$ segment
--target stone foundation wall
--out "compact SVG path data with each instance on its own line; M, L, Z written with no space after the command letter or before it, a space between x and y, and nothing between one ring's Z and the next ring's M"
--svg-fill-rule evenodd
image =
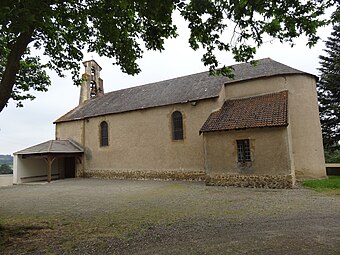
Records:
M265 175L220 175L218 176L212 176L214 177L207 176L205 181L207 186L230 186L243 187L260 188L283 189L291 188L295 185L294 178L290 175L281 175L277 176Z
M202 171L192 171L188 172L172 171L156 172L158 171L124 171L102 170L93 170L91 171L85 171L82 175L82 177L89 178L116 179L124 179L147 180L172 180L195 181L205 181L207 186L232 186L241 187L262 188L281 189L292 188L295 184L294 178L290 175L281 175L277 176L265 175L228 175L208 176Z
M84 173L82 169L78 169L76 168L75 176L78 177L84 177Z
M93 170L91 171L84 171L83 176L88 178L95 177L93 178L114 179L132 179L143 180L147 179L156 180L175 180L196 181L205 181L205 173L202 171L181 172L179 171L164 171L160 172L154 171L124 171L102 170Z

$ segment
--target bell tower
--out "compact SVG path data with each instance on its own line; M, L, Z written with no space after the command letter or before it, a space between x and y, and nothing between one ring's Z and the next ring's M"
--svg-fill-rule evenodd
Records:
M85 68L85 72L82 76L83 82L82 80L81 86L79 104L80 104L86 101L86 100L94 98L98 96L104 95L103 82L103 81L100 77L100 72L102 69L95 60L91 60L83 62L83 64Z

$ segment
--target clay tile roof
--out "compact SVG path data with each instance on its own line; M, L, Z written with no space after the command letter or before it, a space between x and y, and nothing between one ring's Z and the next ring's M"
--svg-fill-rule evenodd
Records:
M84 119L91 117L124 112L148 108L188 102L218 97L221 90L222 86L241 81L273 76L278 75L307 74L303 72L280 63L268 58L258 60L256 67L248 63L239 64L231 66L234 70L234 80L223 76L210 76L208 72L204 72L176 78L140 86L120 90L107 93L102 96L88 100L78 106L55 121L54 123Z
M229 100L224 103L221 109L212 113L202 127L200 132L222 131L242 129L252 128L285 126L288 125L288 118L287 114L288 108L288 91L284 91L280 92L268 94L259 96Z
M51 140L44 142L25 149L14 153L14 154L23 155L31 155L50 154L56 154L60 153L64 154L83 153L84 149L79 145L75 142L71 140Z

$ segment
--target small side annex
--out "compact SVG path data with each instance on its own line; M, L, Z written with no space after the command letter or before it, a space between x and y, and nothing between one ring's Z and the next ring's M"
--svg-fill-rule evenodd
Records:
M295 175L291 164L292 160L289 149L290 139L288 133L288 90L252 97L226 100L221 109L211 114L199 132L203 133L204 141L206 180L207 185L228 185L248 187L258 187L283 188L292 187L295 182Z

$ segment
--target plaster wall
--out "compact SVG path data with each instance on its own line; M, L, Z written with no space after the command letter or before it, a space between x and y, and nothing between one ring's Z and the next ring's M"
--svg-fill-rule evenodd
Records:
M23 159L21 155L14 155L13 176L13 183L17 184L35 181L46 180L47 180L47 174L48 167L47 164L43 158L24 158ZM53 162L52 167L52 175L54 174L58 174L58 166L57 159ZM46 176L46 177L38 177L26 179L21 177L33 177L36 176Z
M289 119L291 131L292 151L295 167L295 174L298 179L321 178L325 178L326 174L324 154L322 138L322 134L320 122L318 105L315 79L307 76L295 76L290 79L287 86L289 91Z
M225 97L227 100L230 99L253 96L286 90L288 89L287 84L288 80L287 79L291 76L274 76L272 77L268 77L245 81L240 82L230 83L225 86Z
M293 75L279 76L232 84L226 85L226 99L254 96L261 94L271 93L277 91L288 90L288 117L289 121L288 132L290 152L291 154L292 169L295 169L295 174L298 179L315 178L324 178L326 175L321 128L319 116L316 88L316 82L314 77L309 75L302 74L300 75Z
M287 127L280 127L278 128L260 128L235 131L228 131L210 132L204 133L204 139L206 158L206 173L211 177L225 175L291 175L291 170L288 146ZM245 139L250 139L251 162L243 163L238 163L237 152L237 140L242 140Z
M83 146L87 152L85 145L85 132L84 132L86 120L76 120L78 121L65 122L56 124L55 135L56 139L64 140L65 139L71 139L76 142ZM80 161L76 160L75 164L75 168L76 176L80 177L83 176L84 170L86 163L86 161L84 161L84 157L85 156L81 157ZM64 175L64 161L60 158L58 163L61 170L62 168L61 175L61 179Z
M72 139L76 142L82 145L84 145L83 129L83 125L84 121L82 120L76 120L78 121L65 122L56 125L56 129L55 133L56 139L62 139L60 140L67 139Z
M77 176L91 172L119 171L168 172L175 171L186 172L195 171L204 172L204 161L203 138L197 133L211 112L220 108L225 100L229 99L252 96L285 90L288 90L288 103L289 125L284 132L285 140L285 154L284 163L280 162L273 164L270 154L275 146L268 144L264 147L268 148L267 161L272 167L272 171L281 172L285 169L289 169L299 178L321 178L326 176L323 152L321 132L316 93L315 78L309 75L288 75L264 78L248 81L228 84L221 90L219 98L197 101L195 106L190 103L173 105L89 118L84 120L56 123L56 139L72 139L85 147L85 155L81 164L77 164ZM184 133L184 141L173 141L171 135L171 113L177 110L183 113ZM102 121L106 121L109 126L109 146L99 147L99 126ZM268 167L256 166L260 174L267 172ZM283 138L277 135L271 135L271 139L277 141ZM216 136L216 146L222 146ZM289 167L283 166L289 157ZM251 129L247 131L249 136L255 130ZM268 140L270 136L262 134L264 139ZM221 169L215 164L211 169ZM256 157L262 158L264 154Z
M61 139L66 139L70 138L82 144L85 148L85 154L83 162L84 173L94 171L98 172L103 171L115 171L126 172L130 171L159 172L204 172L203 137L199 135L199 130L210 114L214 109L218 109L223 104L216 99L205 100L197 101L195 105L189 103L166 106L90 118L83 121L57 123L56 128L57 137ZM172 140L172 131L171 114L175 111L180 111L183 116L184 140L176 141ZM101 147L99 142L100 132L100 123L105 120L108 124L109 134L109 146L105 146Z

